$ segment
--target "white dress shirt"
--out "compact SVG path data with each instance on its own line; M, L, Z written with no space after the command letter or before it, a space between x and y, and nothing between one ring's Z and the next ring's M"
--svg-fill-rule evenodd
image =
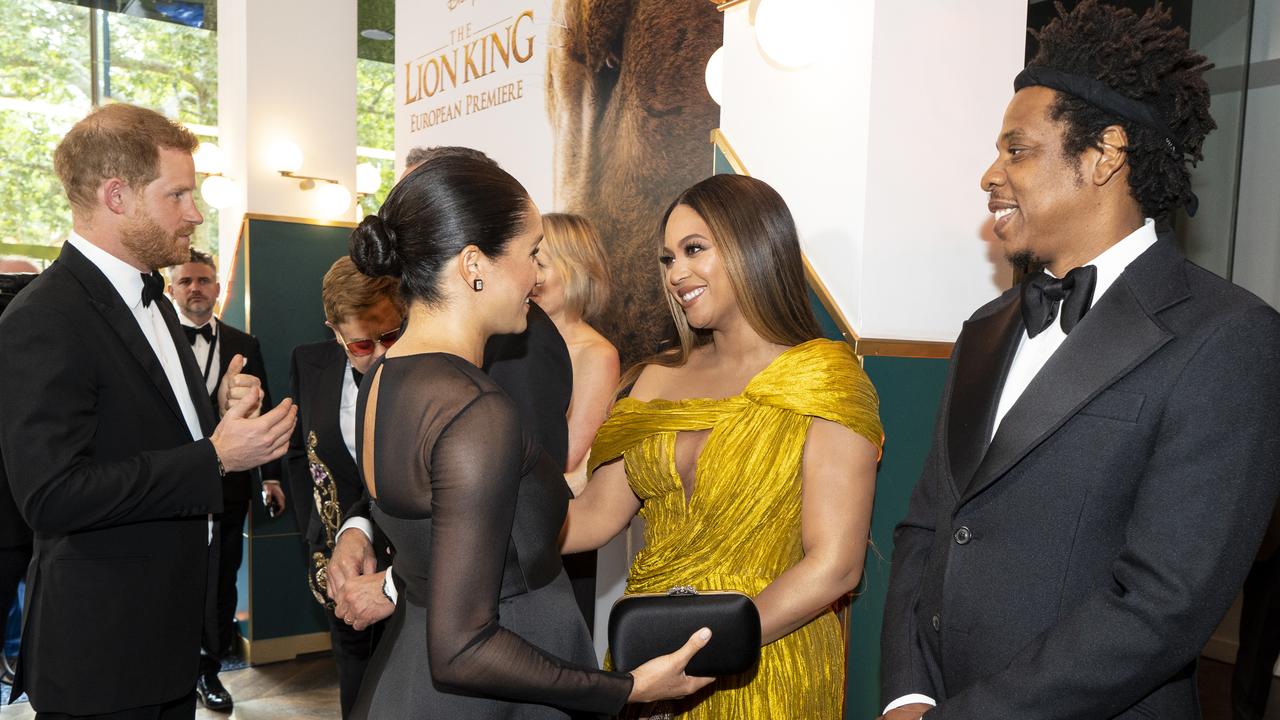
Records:
M1066 338L1059 321L1055 322L1031 339L1024 330L1001 393L996 416L991 432L993 438L1003 419L1035 377ZM1125 269L1157 241L1153 219L1147 218L1142 226L1085 264L1096 267L1096 279L1090 308L1107 292ZM911 694L896 699L885 708L884 712L909 704L918 703L937 705L933 698L920 694Z
M207 324L215 334L212 344L202 336L198 336L191 346L198 365L203 374L208 367L208 370L204 377L207 392L212 396L215 392L221 379L221 371L219 356L222 333L219 319L213 316ZM197 329L204 326L196 324L175 308L181 325Z
M205 437L186 382L177 348L157 304L164 299L159 299L147 306L143 305L141 295L144 284L139 270L95 245L73 231L67 241L102 272L130 310L161 365L177 401L183 417L193 440L199 440ZM209 542L212 537L212 515L209 515Z

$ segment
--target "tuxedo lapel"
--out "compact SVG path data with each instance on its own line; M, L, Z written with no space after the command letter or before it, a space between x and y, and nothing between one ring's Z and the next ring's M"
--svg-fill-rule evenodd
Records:
M968 324L958 352L951 400L947 420L947 446L951 475L958 495L968 485L987 448L1002 388L1023 332L1018 295L1014 294L1001 308Z
M1005 416L965 492L962 502L982 492L1048 437L1096 395L1135 368L1174 336L1155 320L1154 313L1187 296L1185 278L1180 269L1181 257L1166 238L1133 263L1098 301L1058 348Z
M185 427L186 423L175 395L157 355L143 333L130 307L126 306L113 286L103 273L70 243L64 243L59 259L85 289L94 307L102 316L110 328L119 336L126 347L142 368L173 413L176 420Z
M176 312L168 301L161 301L156 304L167 327L171 341L175 344L189 395L195 408L202 432L207 437L212 433L216 425L211 404L205 399L209 397L201 371L198 366L190 344L181 328Z
M320 370L319 382L315 389L315 406L318 410L315 423L318 443L315 451L329 467L337 478L350 478L359 481L355 463L347 449L340 426L342 391L346 381L346 356L340 350L330 353L325 364Z

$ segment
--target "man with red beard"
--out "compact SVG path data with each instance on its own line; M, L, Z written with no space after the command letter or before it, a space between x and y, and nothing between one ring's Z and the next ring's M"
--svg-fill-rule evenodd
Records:
M222 475L262 465L284 455L296 413L288 399L269 412L258 413L263 395L257 379L239 372L245 360L238 357L218 391L222 420L217 423L197 364L171 305L163 300L163 281L156 270L188 259L191 232L203 220L194 203L193 135L157 113L124 103L98 108L74 126L55 151L55 167L72 206L73 230L57 261L16 297L0 322L0 457L18 508L35 532L34 554L27 578L29 599L14 695L26 690L39 717L193 718L201 631L205 621L207 570L215 550L212 515L222 510Z

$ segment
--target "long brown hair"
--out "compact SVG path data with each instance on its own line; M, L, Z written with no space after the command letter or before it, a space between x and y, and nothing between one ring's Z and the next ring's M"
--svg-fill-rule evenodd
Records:
M809 303L802 257L794 220L782 197L766 182L746 176L723 174L709 177L687 189L667 208L659 227L659 238L663 237L671 214L677 206L688 206L707 224L730 279L735 300L748 324L766 340L779 345L792 346L820 337L822 333ZM633 385L645 365L656 364L668 367L683 367L694 348L710 341L710 333L691 329L679 303L665 288L663 293L676 329L678 345L634 365L623 375L620 388ZM665 271L659 266L659 276L665 285Z

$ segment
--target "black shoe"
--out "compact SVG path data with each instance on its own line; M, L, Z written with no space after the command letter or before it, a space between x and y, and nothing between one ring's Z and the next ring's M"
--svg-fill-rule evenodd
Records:
M197 680L196 691L198 698L206 708L216 711L231 711L233 707L233 700L230 694L221 683L217 675L213 673L199 675Z

